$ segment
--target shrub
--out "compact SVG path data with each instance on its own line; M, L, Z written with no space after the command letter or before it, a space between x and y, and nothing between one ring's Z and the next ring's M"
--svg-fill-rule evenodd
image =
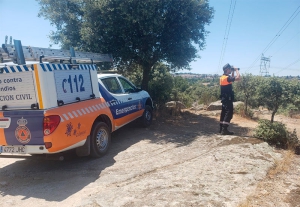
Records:
M174 87L173 83L173 79L172 75L168 72L168 68L166 65L162 64L156 64L154 68L151 73L151 79L149 82L149 86L148 91L153 100L156 105L157 108L162 108L165 103L171 99L171 94Z
M212 95L212 91L211 89L203 92L202 91L201 97L199 99L199 103L201 104L208 105L212 102L216 101L217 99Z
M286 115L284 116L293 117L295 115L299 114L299 110L296 106L292 104L288 104L287 107L280 107L278 111L280 113Z
M255 132L254 136L263 140L269 143L269 144L273 144L279 147L287 149L288 147L293 148L299 144L299 143L295 128L291 134L286 128L285 124L278 122L272 122L268 120L260 120L258 126L255 130Z
M245 105L244 104L240 104L234 107L234 113L237 114L242 117L248 118L252 118L254 114L252 110L248 108L246 112L245 107Z

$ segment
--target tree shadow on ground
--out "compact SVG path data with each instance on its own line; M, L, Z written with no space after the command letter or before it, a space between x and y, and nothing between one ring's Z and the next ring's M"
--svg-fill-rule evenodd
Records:
M201 114L199 115L188 112L184 112L179 117L169 116L165 116L157 117L153 120L153 124L147 128L139 127L139 121L133 122L119 129L112 134L112 143L108 154L98 159L92 159L88 157L78 158L71 158L63 162L50 160L38 159L32 159L18 160L12 164L7 165L0 169L0 182L5 182L0 187L0 192L1 196L21 196L23 200L29 199L31 197L43 199L49 201L55 201L59 202L64 200L81 190L89 184L94 182L101 177L101 172L115 164L115 156L131 147L142 140L161 145L168 143L173 143L178 147L188 145L192 143L197 139L207 139L219 136L218 134L219 126L219 122L215 119ZM243 132L249 129L233 125L235 131L237 136L244 136Z
M32 197L42 199L49 201L61 202L81 190L88 185L94 182L101 177L101 172L107 168L113 166L116 162L114 158L118 153L126 150L140 140L140 138L134 136L123 139L119 139L120 137L113 135L111 148L106 155L100 158L96 159L88 157L76 157L74 153L66 153L68 159L62 161L54 160L50 160L40 157L28 156L21 160L17 158L15 163L6 165L0 169L0 195L4 197L5 196L21 197L22 200L26 200ZM1 159L7 159L2 157Z
M149 129L154 132L154 136L155 135L151 141L155 143L156 142L172 142L180 146L187 145L191 143L196 139L200 137L204 139L212 137L220 136L219 131L220 127L218 118L217 118L202 114L196 114L189 111L184 111L178 116L173 116L166 114L161 114L155 118L153 125ZM235 136L247 137L249 132L253 128L243 127L236 124L231 124L229 128L233 131Z

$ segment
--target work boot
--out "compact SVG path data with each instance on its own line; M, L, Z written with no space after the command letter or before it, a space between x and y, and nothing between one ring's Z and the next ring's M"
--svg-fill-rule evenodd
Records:
M232 135L235 133L228 131L227 127L228 129L228 125L223 125L222 132L221 130L221 135Z
M222 131L223 125L224 124L220 123L220 126L219 133L223 132Z

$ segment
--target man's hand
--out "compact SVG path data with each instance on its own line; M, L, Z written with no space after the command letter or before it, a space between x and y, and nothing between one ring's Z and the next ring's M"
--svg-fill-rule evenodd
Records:
M235 80L238 81L240 80L240 77L239 68L234 68L234 70L236 73L236 75Z

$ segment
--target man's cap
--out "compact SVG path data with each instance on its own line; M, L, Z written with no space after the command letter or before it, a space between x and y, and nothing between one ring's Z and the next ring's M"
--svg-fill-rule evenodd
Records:
M230 68L232 68L232 67L228 62L227 64L223 66L223 70Z

